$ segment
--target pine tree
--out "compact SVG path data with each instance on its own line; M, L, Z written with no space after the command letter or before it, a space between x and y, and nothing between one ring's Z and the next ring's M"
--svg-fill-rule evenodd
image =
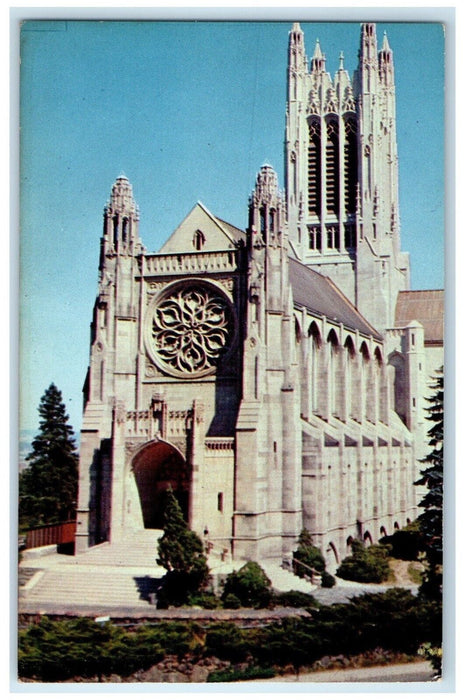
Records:
M19 511L20 527L31 527L64 521L75 518L78 477L78 459L72 426L68 425L68 417L61 393L52 382L41 398L38 410L40 415L39 432L32 443L32 451L26 458L30 465L19 476Z
M179 604L186 602L190 594L195 593L207 585L209 578L209 571L202 541L197 534L190 529L184 520L180 506L171 488L167 492L167 498L164 517L164 533L158 544L158 563L166 569L168 573L163 584L163 600L168 603Z
M421 478L414 484L424 486L427 490L419 505L423 510L418 519L424 543L427 565L425 576L421 591L429 597L440 598L442 591L443 531L443 450L444 428L444 384L443 367L436 371L437 377L432 385L433 395L427 399L429 405L427 419L433 423L428 433L431 451L421 462L427 466L421 472Z

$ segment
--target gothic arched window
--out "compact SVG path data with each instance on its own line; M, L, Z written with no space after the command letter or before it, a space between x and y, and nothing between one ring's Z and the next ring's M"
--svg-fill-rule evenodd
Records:
M362 356L362 360L360 368L361 374L360 381L361 389L361 397L360 397L362 408L361 415L362 421L366 419L367 405L367 395L369 380L368 374L369 372L369 366L370 358L368 348L365 342L363 342L360 348L360 352Z
M346 391L346 404L348 417L352 417L352 398L353 394L352 390L353 378L353 368L355 357L355 348L351 337L349 336L346 340L344 345L345 351L345 370L344 374Z
M308 204L309 214L319 216L321 212L321 133L320 124L316 121L312 121L309 125L308 165Z
M205 236L201 230L196 230L194 234L193 240L193 244L194 248L198 251L202 250L206 240Z
M321 345L321 338L318 327L314 321L310 326L309 333L310 346L309 349L310 374L311 382L310 393L311 412L316 412L318 405L318 388L319 366L319 353Z
M336 333L332 329L328 335L327 341L330 345L329 350L328 384L328 399L329 413L333 416L336 412L337 380L337 368L339 345Z
M334 118L327 122L326 131L326 209L328 213L337 214L339 203L339 130L337 121Z
M344 156L344 202L346 214L354 214L356 209L356 197L358 170L357 139L357 127L355 117L348 117L344 123L345 131Z

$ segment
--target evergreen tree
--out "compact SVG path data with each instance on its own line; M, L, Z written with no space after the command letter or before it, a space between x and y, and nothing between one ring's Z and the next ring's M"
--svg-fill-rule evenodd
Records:
M42 396L38 410L40 416L39 433L32 442L32 451L26 458L30 465L19 476L19 513L20 527L33 527L73 519L76 511L78 476L78 460L72 427L68 423L68 417L61 393L53 383Z
M309 567L321 573L325 570L326 566L325 560L320 549L313 544L313 541L309 531L304 527L299 537L298 544L298 548L293 554L294 559L307 566L302 566L296 562L294 572L300 577L304 577L310 573L307 567Z
M184 604L190 596L206 586L209 580L209 571L202 541L197 534L190 529L184 520L180 506L170 486L167 492L167 498L164 516L164 533L158 544L158 563L166 569L168 573L165 577L162 588L161 595L158 596L159 604Z
M421 478L414 484L424 486L428 489L418 506L424 510L418 517L418 521L423 538L427 563L427 567L421 591L429 597L440 598L442 593L443 530L443 449L444 427L444 382L443 367L436 371L437 376L432 385L434 393L427 400L429 404L427 419L433 423L428 433L431 451L421 462L427 466L421 472Z

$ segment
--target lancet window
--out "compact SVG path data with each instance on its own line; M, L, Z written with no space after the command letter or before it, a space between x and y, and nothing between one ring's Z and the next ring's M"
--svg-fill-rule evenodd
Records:
M309 126L308 164L308 209L310 215L320 216L321 210L321 131L319 122L313 120Z
M332 119L327 123L326 130L326 209L329 214L337 214L338 210L339 196L339 130L337 121Z

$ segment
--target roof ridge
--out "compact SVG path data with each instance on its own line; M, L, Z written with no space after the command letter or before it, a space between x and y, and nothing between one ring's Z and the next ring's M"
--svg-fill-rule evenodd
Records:
M401 290L400 289L399 294L406 294L430 292L445 292L444 288L436 288L434 289L429 289L409 290Z
M231 227L244 234L246 233L246 231L220 217L214 215L217 220L223 224L225 224Z
M231 237L228 231L223 228L222 223L226 223L228 222L223 222L214 214L198 199L197 203L204 211L219 227L230 241L232 244L235 241Z
M349 304L357 314L373 331L375 336L382 336L379 332L361 313L358 309L333 281L332 279L328 277L328 281L338 294L341 297L345 300L345 302Z

